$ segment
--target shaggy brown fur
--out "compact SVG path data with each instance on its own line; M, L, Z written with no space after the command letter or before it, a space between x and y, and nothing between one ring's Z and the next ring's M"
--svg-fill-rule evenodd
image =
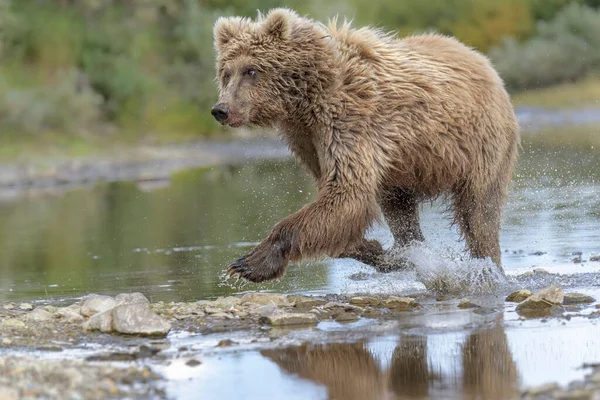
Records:
M413 36L400 40L374 29L353 29L346 23L339 26L334 19L327 27L284 9L276 9L254 21L243 18L220 18L214 27L220 97L217 105L222 123L234 127L250 124L277 128L295 155L314 177L318 186L318 194L312 203L278 223L268 237L250 253L233 263L228 270L252 281L264 281L282 276L288 264L307 257L351 255L368 262L378 259L382 247L362 239L366 229L383 213L399 246L423 238L419 225L418 204L444 194L451 200L454 215L473 257L490 258L500 266L499 234L501 211L516 160L519 137L517 121L503 83L486 58L451 38L438 35Z

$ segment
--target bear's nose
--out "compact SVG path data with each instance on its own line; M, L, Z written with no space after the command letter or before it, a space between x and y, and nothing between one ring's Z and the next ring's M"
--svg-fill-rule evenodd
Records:
M222 122L226 120L228 117L229 111L229 107L223 104L217 104L212 107L211 112L211 113L218 122Z

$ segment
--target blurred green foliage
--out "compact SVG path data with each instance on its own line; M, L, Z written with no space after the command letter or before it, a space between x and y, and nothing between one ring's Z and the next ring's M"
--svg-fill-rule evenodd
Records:
M588 6L575 3L571 3L560 11L552 20L538 22L537 29L537 35L521 43L514 38L506 38L502 47L492 49L490 55L495 64L508 86L513 89L528 89L542 87L558 83L575 81L600 68L600 10L593 9Z
M374 0L367 2L359 0L0 0L0 127L4 137L34 137L47 133L76 137L112 137L136 139L143 137L191 137L222 132L208 112L216 96L212 26L217 16L238 14L250 16L273 7L288 6L323 22L336 13L354 20L356 25L373 25L404 34L433 30L451 35L484 52L491 51L491 57L510 87L514 89L531 88L576 79L598 68L600 49L600 31L599 0Z

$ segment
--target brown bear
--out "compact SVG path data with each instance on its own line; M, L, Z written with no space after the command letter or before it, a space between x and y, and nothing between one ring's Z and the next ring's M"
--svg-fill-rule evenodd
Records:
M499 232L503 205L516 161L519 138L518 124L503 82L485 57L452 38L434 34L399 38L372 28L353 29L348 22L339 26L335 19L326 26L285 9L276 9L253 20L237 17L219 18L214 29L220 99L210 112L220 123L232 127L251 125L277 128L293 153L316 180L318 192L314 201L278 223L267 238L253 250L230 265L228 272L256 282L282 277L289 262L321 256L352 257L375 265L384 251L377 242L364 240L365 231L383 214L399 247L424 239L419 224L419 203L442 196L447 199L472 257L491 258L500 268Z

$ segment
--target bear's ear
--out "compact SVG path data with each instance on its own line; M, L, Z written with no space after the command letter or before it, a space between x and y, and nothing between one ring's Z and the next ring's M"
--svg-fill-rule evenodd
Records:
M279 8L270 11L263 21L262 26L262 32L266 35L282 40L286 40L290 38L292 28L291 24L294 19L297 18L297 14L289 9Z
M239 17L219 17L215 23L214 27L214 31L215 49L220 50L226 45L243 30L248 23L246 19Z

